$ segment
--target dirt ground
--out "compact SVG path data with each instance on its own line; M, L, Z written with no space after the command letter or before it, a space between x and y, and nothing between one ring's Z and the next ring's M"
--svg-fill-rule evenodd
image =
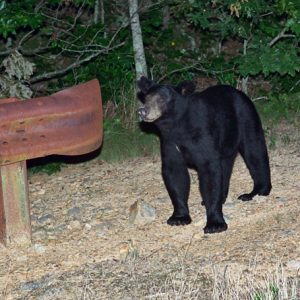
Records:
M204 235L205 211L200 198L196 173L191 171L192 184L189 202L193 224L182 227L170 227L165 222L172 212L171 204L161 178L159 157L144 157L120 163L107 163L97 159L76 165L69 165L60 172L53 175L37 174L29 177L29 186L33 232L32 246L23 248L6 248L0 245L0 299L11 299L237 299L229 296L217 294L219 277L233 276L247 281L252 276L252 284L269 276L281 275L288 281L299 279L300 259L300 156L299 145L289 144L270 151L270 156L273 188L270 197L257 197L252 201L245 203L237 200L238 195L251 190L252 184L249 174L241 158L237 159L231 181L229 196L224 207L224 212L229 228L226 232L212 235ZM143 200L156 209L156 219L149 224L137 226L128 224L129 208L136 200ZM254 299L252 290L242 299Z

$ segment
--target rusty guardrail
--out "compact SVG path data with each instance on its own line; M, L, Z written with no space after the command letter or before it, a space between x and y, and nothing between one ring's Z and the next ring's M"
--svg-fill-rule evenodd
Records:
M97 149L101 146L103 134L103 119L100 87L97 80L93 80L86 83L61 91L49 96L22 101L12 98L0 100L0 228L0 241L6 244L14 243L21 244L31 242L31 231L27 181L26 160L54 154L63 155L79 155L91 152Z

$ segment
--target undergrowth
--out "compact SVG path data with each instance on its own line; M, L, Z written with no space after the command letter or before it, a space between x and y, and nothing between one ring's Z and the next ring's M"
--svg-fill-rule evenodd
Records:
M142 132L137 123L136 127L130 128L129 129L125 128L120 124L115 124L110 122L108 123L104 123L104 136L103 143L100 154L99 159L111 162L112 161L121 161L130 158L145 156L150 156L155 155L159 153L159 142L158 137L152 134Z
M122 87L118 92L114 94L110 106L112 107L109 112L104 108L104 119L103 126L104 132L103 143L99 158L106 161L121 161L130 158L144 156L149 156L157 154L159 151L159 143L158 138L154 134L143 132L140 127L140 123L137 114L138 102L136 99L136 92L132 84L131 88Z

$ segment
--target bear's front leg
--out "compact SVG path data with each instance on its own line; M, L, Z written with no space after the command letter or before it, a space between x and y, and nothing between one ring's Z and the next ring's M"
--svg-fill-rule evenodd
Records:
M224 201L223 197L222 170L221 165L216 162L210 162L203 165L198 172L200 184L200 190L206 210L207 220L206 226L204 228L204 233L216 233L221 232L227 230L227 225L224 219L222 211L222 205Z
M181 153L177 149L175 144L170 145L162 145L162 174L165 185L172 202L174 211L171 217L167 221L168 224L172 226L185 225L190 224L192 220L189 214L188 204L188 200L190 187L190 178L187 167Z

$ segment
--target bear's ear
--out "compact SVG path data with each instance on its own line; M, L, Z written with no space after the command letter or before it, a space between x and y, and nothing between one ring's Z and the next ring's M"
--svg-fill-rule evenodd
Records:
M172 93L170 88L166 86L163 86L159 88L154 95L156 97L156 101L163 103L167 103L171 101L172 99Z
M145 94L147 94L147 93L152 86L156 84L151 80L143 76L137 81L137 85L141 92Z
M187 80L180 83L176 86L175 85L175 90L182 95L186 96L189 95L193 94L195 91L196 87L194 82Z

